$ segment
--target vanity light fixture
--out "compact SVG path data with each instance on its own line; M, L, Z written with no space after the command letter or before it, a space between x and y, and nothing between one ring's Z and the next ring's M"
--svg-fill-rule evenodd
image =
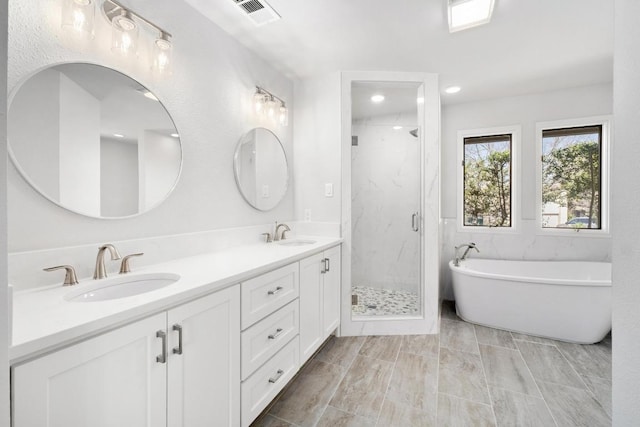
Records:
M111 23L112 31L112 51L125 56L129 56L133 57L137 56L137 50L139 31L142 24L146 25L157 35L153 41L151 49L150 67L154 71L162 75L167 75L171 74L172 57L172 49L171 34L150 21L130 10L114 0L105 0L102 6L103 15ZM95 0L72 0L75 1L97 1Z
M371 101L374 103L379 103L383 102L385 98L384 95L380 94L375 94L371 97Z
M461 87L457 86L450 86L445 89L445 92L448 94L453 94L457 93L461 91Z
M494 6L495 0L447 0L448 6L448 15L449 31L454 32L485 24L490 22Z
M84 34L93 39L94 33L95 0L63 0L61 12L61 22L62 28L80 34Z
M253 96L254 106L256 113L261 114L266 114L269 119L273 120L277 119L279 124L282 126L288 126L288 110L285 101L260 86L256 86L256 91Z

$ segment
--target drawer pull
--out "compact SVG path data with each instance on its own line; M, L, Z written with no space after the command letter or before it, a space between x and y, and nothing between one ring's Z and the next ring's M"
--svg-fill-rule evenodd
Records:
M275 295L280 292L280 291L284 289L283 287L279 286L274 290L270 290L268 291L268 295Z
M277 337L283 333L283 329L281 328L277 328L276 333L268 335L268 339L272 340L277 338Z
M284 371L280 369L277 372L276 376L269 378L269 383L275 383L281 378L284 373Z

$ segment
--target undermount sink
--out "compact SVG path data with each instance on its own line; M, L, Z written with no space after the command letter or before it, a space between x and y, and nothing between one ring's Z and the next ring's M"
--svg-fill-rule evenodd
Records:
M77 289L73 289L64 296L64 300L76 302L88 302L110 300L141 294L162 288L172 284L180 279L179 275L171 273L145 273L147 274L124 275L112 278L102 279L88 285L84 284L77 285Z
M313 244L317 242L315 240L303 239L294 239L292 240L281 240L276 243L283 246L303 246Z

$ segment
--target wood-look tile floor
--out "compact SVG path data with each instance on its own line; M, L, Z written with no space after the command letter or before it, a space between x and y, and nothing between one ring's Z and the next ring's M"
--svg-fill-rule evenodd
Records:
M452 303L444 302L442 310L440 335L422 336L334 337L304 366L296 377L252 426L258 427L321 426L341 427L482 426L539 426L543 427L588 426L611 426L611 335L596 345L578 345L473 325L462 321L457 317Z

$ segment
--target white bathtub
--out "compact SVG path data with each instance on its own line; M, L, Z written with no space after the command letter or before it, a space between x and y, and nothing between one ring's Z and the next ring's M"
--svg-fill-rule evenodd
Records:
M452 274L453 286L457 315L466 321L495 328L577 343L589 344L601 341L611 329L611 263L587 262L524 261L513 261L482 259L469 259L460 262L459 266L449 263Z

